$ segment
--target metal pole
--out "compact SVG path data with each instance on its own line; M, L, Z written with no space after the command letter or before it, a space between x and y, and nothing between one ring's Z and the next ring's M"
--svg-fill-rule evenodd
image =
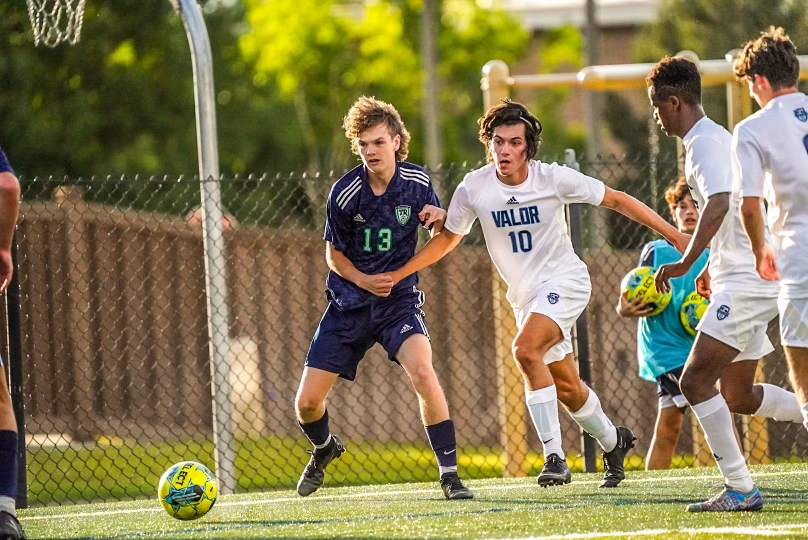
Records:
M433 171L441 164L443 158L440 131L439 83L437 66L438 60L437 38L439 21L439 11L438 0L424 0L421 21L421 55L424 71L424 87L423 112L422 117L425 129L425 154L427 166ZM443 201L448 195L443 188L447 186L440 185L441 190L439 195Z
M591 370L586 310L579 317L573 330L573 342L578 362L579 376L587 385L591 385ZM566 207L570 238L575 252L583 261L584 255L584 249L582 232L583 228L580 204L571 204ZM597 451L595 445L595 439L581 430L582 449L584 458L584 472L597 472ZM574 150L568 148L565 152L565 165L576 170L580 169Z
M220 189L213 72L210 42L200 7L196 0L169 0L183 20L192 53L202 204L204 214L203 231L203 242L205 257L209 344L211 368L213 407L213 426L216 472L219 482L219 491L223 494L235 493L236 477L234 439L232 424L232 400L230 379L228 313L226 289L222 219L223 215Z
M18 482L16 502L16 508L28 508L26 453L26 448L25 444L26 434L24 411L24 393L23 388L24 378L22 362L20 293L18 256L16 236L12 240L11 251L13 271L12 278L6 291L7 332L9 361L9 374L10 392L14 414L17 426L18 440Z
M600 124L601 108L601 97L599 93L588 89L584 94L586 114L587 134L587 153L590 160L594 160L601 150ZM595 7L595 0L586 0L586 25L585 32L587 64L591 66L599 63L599 32Z
M484 106L485 112L491 107L497 104L503 99L509 97L509 87L514 82L510 79L508 66L505 62L498 60L491 60L485 64L482 70L481 88L483 92Z
M492 263L492 289L497 372L497 386L499 414L501 426L500 440L503 450L504 475L510 477L524 477L527 452L526 428L527 407L524 397L524 382L512 354L512 344L517 332L515 317L512 309L506 298L507 286ZM482 69L481 88L483 92L484 112L496 105L509 96L509 70L507 64L498 60L491 60Z

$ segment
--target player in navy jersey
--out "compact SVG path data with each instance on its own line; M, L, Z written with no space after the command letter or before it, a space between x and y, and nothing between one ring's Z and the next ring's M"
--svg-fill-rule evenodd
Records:
M432 365L432 352L422 309L424 294L416 288L418 277L414 274L394 285L389 275L381 275L403 266L414 254L421 225L439 231L447 215L441 207L428 175L423 168L405 162L410 136L395 108L387 103L363 95L354 103L343 122L346 136L362 162L334 184L328 199L325 231L326 257L330 270L327 280L328 305L310 346L296 399L296 414L302 430L314 446L311 458L300 478L297 489L300 496L308 496L323 484L325 466L346 451L342 441L330 432L325 398L338 377L354 380L358 364L371 346L379 342L390 358L405 369L418 396L421 415L429 441L438 461L441 488L447 499L469 499L474 496L458 477L455 431L444 394Z
M11 540L26 539L23 531L16 517L15 502L18 486L17 471L18 463L17 457L18 435L16 421L6 380L3 375L0 379L0 538ZM6 289L11 281L13 269L11 254L11 247L19 210L20 194L20 186L4 152L0 148L0 294ZM0 370L5 376L5 368L2 357L0 357Z
M637 345L639 374L643 379L657 383L658 397L658 413L646 460L646 470L666 469L670 468L681 428L687 403L679 387L679 380L695 337L686 332L680 321L680 308L685 298L695 290L695 281L706 265L710 250L705 250L688 272L672 281L672 297L669 305L658 315L648 316L654 309L639 298L631 302L626 299L626 293L621 294L616 310L622 317L638 317ZM670 209L672 220L682 233L693 234L698 223L699 213L685 180L680 180L666 190L665 197ZM682 255L666 240L660 239L646 243L642 250L639 265L656 269L663 264L679 261Z

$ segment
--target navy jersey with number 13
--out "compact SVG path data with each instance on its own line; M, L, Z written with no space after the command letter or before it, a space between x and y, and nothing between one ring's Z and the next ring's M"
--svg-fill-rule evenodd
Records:
M335 183L329 195L324 239L332 243L335 249L343 253L359 271L370 275L394 271L404 265L415 254L420 224L418 213L428 204L441 207L429 177L424 168L405 162L398 162L396 171L384 194L376 197L367 181L367 173L363 165L358 166L347 173ZM341 311L366 305L377 297L329 270L327 285L330 299ZM417 274L413 274L395 285L391 294L404 290L411 290L418 282Z

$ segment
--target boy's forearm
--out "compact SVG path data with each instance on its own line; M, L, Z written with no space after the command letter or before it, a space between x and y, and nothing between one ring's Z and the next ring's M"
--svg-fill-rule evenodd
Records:
M438 261L456 246L462 238L462 235L458 235L451 232L444 228L438 233L433 236L425 246L400 268L390 273L396 283L410 275Z
M19 211L20 199L20 187L16 176L9 172L2 172L0 175L0 250L6 251L10 249Z

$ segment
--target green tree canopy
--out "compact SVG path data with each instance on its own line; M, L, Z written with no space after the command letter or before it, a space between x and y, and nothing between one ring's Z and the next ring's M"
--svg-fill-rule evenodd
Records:
M359 95L372 95L395 104L413 135L410 160L419 161L423 155L419 109L422 96L423 71L419 55L419 17L422 4L419 0L340 3L331 0L246 0L248 29L240 41L243 56L252 63L255 83L259 88L277 89L282 99L296 110L296 124L305 141L306 166L313 169L347 167L353 161L340 128L341 119ZM439 35L439 72L442 80L441 107L447 160L468 160L483 155L476 142L475 121L482 111L482 98L479 86L480 68L493 57L512 62L524 52L528 36L518 23L499 11L482 9L472 0L445 0L442 5Z

